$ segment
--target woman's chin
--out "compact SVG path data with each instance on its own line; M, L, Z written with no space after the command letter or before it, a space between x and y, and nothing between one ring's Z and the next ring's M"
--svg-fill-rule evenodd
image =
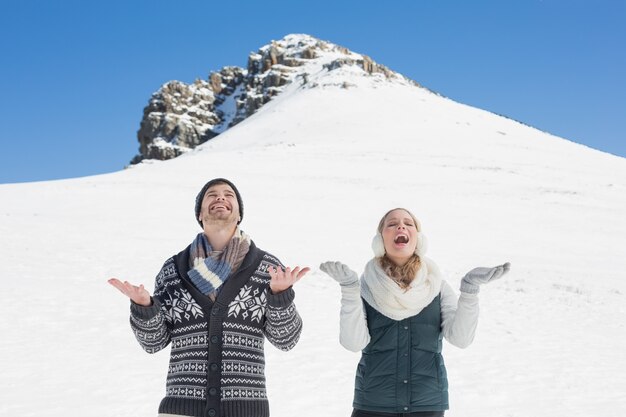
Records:
M401 250L394 250L395 248L391 250L387 250L387 257L393 261L397 264L402 265L407 262L411 257L412 256L414 251L409 250L411 249Z

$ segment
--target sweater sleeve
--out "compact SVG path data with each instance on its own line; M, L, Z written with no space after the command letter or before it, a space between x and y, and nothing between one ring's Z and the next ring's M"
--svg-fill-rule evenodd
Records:
M302 321L294 303L295 293L292 287L277 294L273 294L269 288L268 295L264 333L267 339L277 348L284 351L289 351L297 344L302 330Z
M442 331L446 340L452 344L460 348L466 348L471 344L474 338L478 320L479 310L478 295L461 292L461 296L457 299L453 289L446 281L443 280L441 290L441 301Z
M152 305L145 307L131 301L130 313L130 322L131 328L137 340L143 349L149 353L155 353L163 349L169 344L171 331L166 316L162 307L164 300L161 300L157 294L165 294L161 286L166 268L170 268L166 264L156 278L154 294L156 295L152 297Z
M348 285L341 285L340 336L339 334L340 344L346 349L353 352L357 352L366 347L370 340L370 335L368 330L366 316L362 299L360 293L360 283L357 281Z

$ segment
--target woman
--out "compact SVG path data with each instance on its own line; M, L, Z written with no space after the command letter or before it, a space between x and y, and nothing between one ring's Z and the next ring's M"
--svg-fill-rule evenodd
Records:
M442 355L442 337L462 349L470 345L474 337L478 316L478 294L480 285L499 278L509 270L509 263L493 268L474 268L461 281L461 295L458 299L449 284L443 280L436 264L425 256L426 242L417 219L407 209L397 208L386 213L381 220L372 243L375 258L368 262L360 282L356 273L340 262L326 262L320 265L320 269L340 283L342 295L340 325L340 342L347 350L356 351L362 350L362 356L357 369L352 417L441 417L448 408L447 377Z

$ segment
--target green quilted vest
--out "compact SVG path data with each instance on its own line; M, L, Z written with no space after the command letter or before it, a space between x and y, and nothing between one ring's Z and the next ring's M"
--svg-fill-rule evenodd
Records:
M440 294L432 302L417 315L398 321L386 317L364 301L367 317L368 328L371 338L369 344L363 349L361 359L358 365L355 384L354 408L362 410L390 413L408 413L422 411L442 411L448 409L447 375L443 359L441 355L442 344Z

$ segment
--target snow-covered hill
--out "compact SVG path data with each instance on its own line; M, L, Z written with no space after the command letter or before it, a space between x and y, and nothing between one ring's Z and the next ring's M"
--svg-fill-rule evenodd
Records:
M481 290L481 315L476 342L466 350L443 345L449 374L451 409L446 416L480 417L525 416L621 416L626 409L626 301L626 219L626 160L558 138L513 121L445 99L415 85L367 74L361 67L346 65L330 70L322 65L303 84L293 83L253 115L200 147L173 160L146 162L117 173L69 180L0 186L1 279L2 283L0 406L1 416L154 416L164 389L168 351L149 356L139 348L128 326L128 301L105 282L111 275L150 286L163 261L187 245L200 230L193 216L194 197L206 180L220 175L231 179L242 193L246 213L242 226L260 246L279 256L284 263L316 267L296 288L296 302L305 323L300 345L287 354L268 347L268 387L273 417L347 416L350 412L354 372L359 356L343 350L338 343L339 288L316 268L321 261L338 259L360 271L371 255L370 240L380 216L390 207L405 206L418 215L431 244L428 255L438 263L447 280L456 288L462 275L474 266L512 262L511 274Z

